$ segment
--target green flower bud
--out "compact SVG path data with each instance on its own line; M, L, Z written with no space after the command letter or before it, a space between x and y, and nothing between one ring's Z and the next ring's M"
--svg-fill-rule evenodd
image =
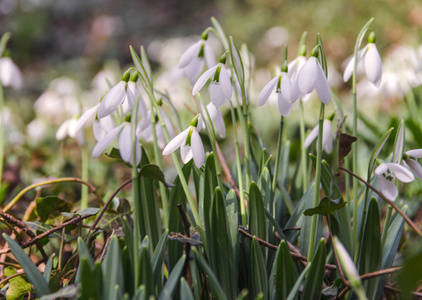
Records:
M306 56L306 46L304 45L300 45L298 53L298 56Z
M191 126L196 128L198 124L198 119L200 115L199 113L198 115L197 115L191 120L190 125Z
M375 37L375 33L373 31L369 34L368 39L368 43L375 43L376 39Z
M159 105L161 107L163 103L162 99L161 98L157 100L158 107Z
M206 30L202 33L201 38L203 40L207 40L208 38L208 30Z
M123 75L121 79L121 81L128 82L130 78L130 70L127 70Z
M311 57L315 57L318 58L318 53L319 55L318 48L317 46L315 47L311 50L311 54L310 55Z
M225 64L226 62L226 55L225 54L221 56L219 60L219 63ZM227 51L226 53L228 53Z
M136 82L138 79L138 73L136 72L132 74L131 73L130 80L132 82Z
M131 114L129 114L125 116L124 121L127 122L131 122Z
M213 81L218 82L219 82L219 77L221 69L221 66L218 66L214 75Z
M327 118L329 121L333 121L336 111L334 111L334 112L327 117Z
M281 72L285 72L286 74L288 71L288 67L287 60L285 60L281 68Z

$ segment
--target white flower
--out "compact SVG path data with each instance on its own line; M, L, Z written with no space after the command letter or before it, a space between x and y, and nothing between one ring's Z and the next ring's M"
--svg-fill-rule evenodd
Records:
M163 155L168 155L176 150L180 148L181 157L183 162L185 164L193 158L195 164L198 169L204 164L205 158L205 154L203 145L202 141L198 132L200 129L198 125L202 122L198 117L196 117L188 128L180 133L173 139L166 146L163 151Z
M375 169L375 173L378 177L380 190L385 197L393 202L397 198L398 194L398 190L394 182L396 178L401 181L405 183L410 182L414 180L414 176L410 170L405 167L395 163L382 163Z
M82 145L84 141L84 134L83 130L79 130L81 129L80 127L77 131L76 128L78 118L74 117L65 121L64 121L57 131L56 134L56 139L60 141L61 140L62 140L68 136L72 138L75 138L78 144Z
M128 83L127 85L126 96L123 102L121 107L122 109L122 116L126 116L129 112L135 105L137 100L138 102L139 100L139 105L138 110L142 117L146 117L147 113L147 108L136 83L136 82L131 79Z
M276 95L277 93L279 112L280 110L281 115L286 116L289 114L292 108L292 104L290 101L291 82L287 73L282 72L272 79L263 89L259 95L258 100L258 105L261 106L266 103L266 102L275 88Z
M359 65L363 60L363 64L365 72L369 81L379 88L382 78L382 62L379 53L375 44L375 39L372 33L369 37L369 41L367 45L362 49L358 53L357 60L358 58L357 65ZM344 82L349 80L353 73L354 65L355 61L354 56L349 62L344 72L343 78Z
M315 89L317 93L322 102L327 105L329 104L331 96L327 78L317 58L313 56L311 56L299 71L296 77L292 86L291 95L291 102L297 101L302 95L306 95L310 93Z
M211 101L207 106L207 110L210 116L211 120L215 126L221 138L224 138L226 134L226 131L224 119L220 109L219 108L214 106L214 105ZM205 128L205 124L202 120L202 127ZM202 110L202 105L201 108ZM204 111L203 114L204 116Z
M217 107L221 106L226 102L230 101L232 94L232 88L229 75L223 63L220 62L215 66L209 69L201 75L195 84L192 91L192 95L196 95L202 88L209 79L211 79L211 82L209 86L210 97L213 104Z
M152 125L151 120L151 111L147 111L147 116L142 118L138 124L136 132L138 138L143 138L147 142L153 142L154 138L153 137ZM166 144L166 140L163 129L160 122L158 120L155 124L155 129L157 137L157 142L159 149L163 149ZM173 126L170 120L163 110L161 108L160 111L167 129L170 139L174 138L174 131ZM154 112L155 114L155 109Z
M102 139L96 144L92 152L93 159L102 154L114 139L119 135L118 144L120 155L123 161L124 161L132 165L133 161L133 153L134 145L132 140L131 129L131 125L129 122L125 122L115 128L104 135ZM138 165L141 159L141 152L142 154L140 143L137 136L135 140L136 150L136 165Z
M94 121L93 128L94 137L95 137L97 141L101 140L105 134L115 128L115 124L110 114L108 116ZM100 103L85 111L77 121L75 125L74 130L78 132L95 116L100 105Z
M4 57L0 58L0 81L2 85L6 87L10 86L14 89L20 89L22 85L22 76L20 71L16 64L14 63L10 57Z
M187 77L188 77L192 84L197 80L203 69L206 61L208 67L210 68L216 65L216 62L214 54L211 48L206 41L206 39L202 39L188 48L183 54L180 59L179 64L179 68L183 69Z
M98 110L97 114L100 119L113 113L118 106L123 103L123 102L126 98L126 94L127 82L123 81L120 81L120 82L107 92L107 93L103 98L98 109Z
M332 143L333 145L332 136L332 123L329 119L325 119L323 123L323 132L322 149L328 154L330 154L332 150ZM304 147L307 148L309 147L311 143L315 140L318 135L319 129L319 125L315 126L306 138L304 143Z
M402 163L406 166L410 168L410 169L413 173L418 179L422 180L422 167L417 160L417 159L422 157L422 149L413 149L415 150L410 150L406 152L405 153Z
M307 61L305 56L301 55L300 55L297 57L292 61L288 64L288 72L289 78L293 81L294 81L299 71L300 71Z

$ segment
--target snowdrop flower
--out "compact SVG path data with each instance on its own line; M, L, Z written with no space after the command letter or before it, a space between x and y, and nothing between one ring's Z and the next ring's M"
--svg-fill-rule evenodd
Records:
M210 97L212 102L217 107L221 106L226 102L230 101L232 94L232 88L229 75L224 65L226 61L226 57L223 55L220 59L218 64L213 67L209 69L201 75L195 84L192 91L192 95L196 95L203 87L208 80L211 79L211 82L209 86Z
M122 109L122 116L126 116L129 112L135 105L137 100L138 102L139 100L139 104L138 111L142 117L146 117L147 113L147 108L145 103L142 97L137 85L138 73L134 73L131 77L127 85L127 91L126 96L123 102L121 107Z
M136 132L138 138L143 138L147 142L153 142L154 140L152 128L151 117L151 110L147 112L146 117L143 117L138 124ZM162 149L166 146L166 140L164 132L162 127L154 110L154 116L156 119L155 125L155 129L157 137L157 143L159 148ZM164 110L160 109L160 111L167 129L170 139L171 139L175 136L173 126L170 120L164 111ZM161 106L161 100L159 100L157 105Z
M121 81L111 89L107 93L103 98L98 109L98 113L97 114L100 119L111 114L115 111L117 107L125 101L127 94L127 90L126 92L128 82L130 78L130 71L126 71L123 75ZM132 97L132 95L129 96Z
M97 141L101 140L105 134L115 128L115 125L111 115L105 117L100 119L95 119L93 125L93 130L94 136ZM90 108L84 112L76 122L74 130L78 132L95 116L101 103L98 104Z
M210 68L216 65L215 56L211 48L206 41L207 41L208 37L208 33L204 32L201 37L201 40L197 42L188 48L183 54L180 59L179 64L179 68L183 69L185 74L191 82L192 84L197 80L203 69L206 61L208 67Z
M77 142L80 146L83 144L84 140L84 134L83 130L76 130L76 126L78 119L77 117L74 117L65 121L64 121L57 131L56 134L56 139L60 141L67 137L68 136L72 138L75 138Z
M289 77L287 73L287 63L281 68L281 73L272 79L263 89L259 95L258 100L258 105L261 106L266 103L266 102L275 89L275 93L277 94L279 110L282 116L286 117L290 112L292 108L292 103L290 102L290 98L291 82Z
M417 160L417 159L422 157L422 149L413 149L415 150L410 150L406 152L403 156L403 162L402 160L403 165L409 167L410 169L413 173L418 179L422 180L422 167Z
M362 49L358 53L357 62L358 66L363 60L364 69L368 79L372 83L377 87L379 87L381 83L382 77L382 62L379 53L375 44L375 35L372 31L368 38L368 44ZM345 70L343 77L344 82L349 80L353 73L354 65L355 61L354 56L349 62Z
M387 199L393 201L397 198L398 194L398 190L395 184L395 180L396 178L401 181L405 183L411 182L414 180L414 176L410 170L403 166L395 163L381 163L375 170L375 174L378 176L379 186L382 193Z
M297 101L302 95L306 95L310 93L315 89L317 93L322 102L327 105L329 104L331 96L327 78L324 71L321 66L317 58L318 54L318 50L314 48L311 53L311 56L306 62L300 70L299 70L292 86L291 95L291 102Z
M226 134L226 131L224 119L220 109L219 108L214 106L214 105L211 101L206 107L207 110L211 119L221 138L224 138ZM205 124L202 119L202 127L205 128ZM204 115L204 111L202 114ZM202 105L201 108L202 110Z
M0 59L0 82L1 82L3 86L7 87L9 86L16 90L21 88L22 84L22 76L20 71L16 64L14 63L10 57L3 57L1 58Z
M205 156L204 147L202 141L198 132L201 128L197 128L201 126L202 120L199 120L200 116L201 115L197 115L191 122L189 127L185 130L180 133L173 139L166 146L163 151L163 155L168 155L176 150L180 148L181 157L183 162L185 164L193 158L195 164L198 169L203 165L205 160Z
M322 148L327 154L331 154L333 142L332 137L332 121L329 119L325 119L323 122L323 133ZM313 141L317 138L319 130L319 125L315 126L306 138L304 142L304 148L308 148Z
M302 47L300 49L298 57L297 57L292 61L288 64L288 74L290 79L294 81L298 73L302 68L305 64L307 60L306 59L306 49L304 45L302 45Z
M119 135L118 144L120 155L122 160L130 164L133 164L133 152L134 146L131 133L131 125L127 116L126 121L121 124L105 134L101 140L94 146L92 153L92 157L95 158L102 154L114 139ZM141 148L140 143L138 138L136 137L135 141L136 149L136 165L140 164L141 156Z

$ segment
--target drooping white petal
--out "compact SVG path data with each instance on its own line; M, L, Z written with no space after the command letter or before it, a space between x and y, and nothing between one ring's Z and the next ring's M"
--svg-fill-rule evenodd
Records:
M77 138L76 137L79 131L76 131L77 118L72 118L69 123L68 126L68 133L69 137L73 138Z
M280 75L282 76L280 84L281 94L284 100L284 101L288 102L292 101L290 100L291 88L291 82L289 76L284 72Z
M136 83L132 81L130 81L127 86L127 91L126 96L123 102L121 107L123 116L126 116L129 112L134 106L137 98L139 94Z
M115 109L125 100L126 94L126 82L122 81L120 81L117 85L112 88L104 97L100 104L100 106L98 112L98 118L102 118L114 112Z
M414 176L412 172L406 168L398 164L394 163L385 163L396 178L401 181L405 183L406 183L410 182L414 180Z
M324 104L328 105L331 99L330 90L327 78L325 75L325 73L322 68L318 61L317 62L317 77L315 83L315 88L319 97Z
M411 170L418 179L422 180L422 167L416 160L412 159L406 159L405 161Z
M199 168L204 164L205 158L205 154L203 144L199 134L195 128L192 132L191 140L191 144L194 162L197 168Z
M94 147L92 153L92 157L95 158L105 151L105 150L109 145L116 137L119 133L122 128L125 124L123 123L106 134Z
M106 132L102 127L99 120L95 120L93 124L93 132L94 136L98 143L98 141L99 141L105 136Z
M0 59L0 82L6 87L11 86L12 88L17 89L21 88L22 84L22 76L18 67L17 66L10 57L3 57L1 58Z
M182 145L180 148L181 158L184 164L188 163L193 157L193 154L192 147L188 145Z
M306 62L306 57L304 56L299 56L296 58L288 64L288 75L291 80L293 80L297 77L296 76Z
M212 102L211 102L207 105L207 109L211 119L215 126L221 138L223 138L225 137L226 131L224 120L220 109L214 106ZM201 130L199 129L197 128L197 130Z
M96 105L84 112L78 120L76 125L75 126L75 130L78 131L87 123L90 118L94 116L97 111L100 104L100 103Z
M374 173L379 176L380 176L387 173L388 167L385 163L380 164L375 170Z
M186 75L192 84L197 80L203 69L205 64L204 60L203 60L198 57L192 59L191 63L190 63L183 69Z
M314 57L310 57L306 63L303 67L299 72L296 79L300 90L303 94L307 94L311 92L315 87L315 83L317 78L317 76L319 76L317 63L317 59Z
M297 75L292 85L290 93L290 103L293 103L297 101L303 94L299 88L298 81L298 77Z
M212 49L208 44L206 41L204 44L204 58L207 64L208 68L210 68L216 65L217 63L215 57L215 55Z
M312 129L312 130L306 138L304 142L304 148L308 148L313 141L317 138L319 129L318 130L319 126L318 124L317 126Z
M225 101L229 101L231 100L233 91L230 79L230 77L224 65L221 67L219 79L220 86L224 95Z
M381 83L382 77L382 62L376 46L374 43L369 43L367 46L367 51L364 58L365 71L370 82L372 82L375 86L379 87Z
M380 189L383 195L388 199L392 201L393 201L397 198L398 194L398 190L394 182L387 179L382 175L380 176L378 176L379 184Z
M212 81L209 86L209 88L210 98L213 104L218 107L222 105L226 102L225 96L221 87L221 84L216 82Z
M189 47L182 55L179 61L179 68L183 68L187 66L191 61L193 59L194 59L199 56L198 55L202 46L203 42L202 40L199 41Z
M332 138L332 122L326 119L325 119L323 123L323 136L322 147L328 155L329 154L330 154L332 150L333 143Z
M99 122L102 128L105 132L108 132L114 129L115 128L115 124L113 118L109 115L99 120Z
M130 163L134 162L133 161L132 152L133 154L133 147L131 133L131 128L130 123L126 122L125 123L125 124L119 135L118 144L120 155L123 161Z
M171 153L186 143L186 139L188 135L191 128L192 127L189 127L183 131L176 136L176 137L171 140L163 150L163 155L167 155Z
M59 140L59 141L64 139L68 134L69 125L71 120L72 119L67 119L69 120L64 121L59 128L56 133L56 139Z
M218 64L209 69L201 75L195 84L192 91L192 95L196 95L202 88L208 80L210 77L214 75L216 70L218 66Z
M279 79L279 76L275 76L269 83L267 83L260 93L258 97L258 105L261 106L266 103L266 102L275 88Z
M416 158L422 158L422 149L412 149L414 150L410 150L405 152L408 156Z
M354 60L354 56L353 56L349 58L348 57L349 61L345 69L343 76L343 81L346 82L349 80L353 73L355 58ZM366 53L367 47L364 47L364 48L358 51L358 59L357 66L360 63L365 53Z
M280 113L282 116L287 117L291 111L293 105L294 104L290 103L289 99L285 99L280 91L277 93L278 99L278 105Z

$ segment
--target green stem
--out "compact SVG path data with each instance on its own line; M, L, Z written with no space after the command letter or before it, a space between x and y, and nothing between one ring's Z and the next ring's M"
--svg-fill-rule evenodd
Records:
M384 246L388 231L391 219L393 207L390 205L389 204L388 208L384 225L384 227L381 239L382 243L382 247Z
M221 174L221 167L218 158L216 144L215 132L213 124L207 108L199 92L197 95L198 106L203 108L206 116L206 119L203 113L203 119L206 127L209 139L210 139L212 148L215 155L214 156L214 161L216 170L216 174L219 187L223 190L223 186Z
M82 180L89 182L89 155L87 149L82 144L81 149L81 156ZM88 195L89 191L87 186L86 185L82 185L81 190L81 210L83 210L89 206L88 203Z
M162 170L162 163L160 149L159 149L157 140L156 123L155 116L151 110L151 123L153 135L153 146L155 159L156 163L161 170ZM164 222L165 228L168 228L169 213L168 210L168 198L166 189L163 183L159 182L159 187L161 196L164 218Z
M240 207L242 219L242 223L245 227L246 225L246 217L245 196L243 182L243 178L241 161L240 157L239 144L237 134L236 117L235 112L233 106L231 102L229 102L231 112L233 127L233 132L234 136L236 159L237 173L240 195Z
M304 147L305 139L305 131L304 112L303 103L301 99L299 99L301 117L300 118L300 133L301 151L302 171L302 177L303 183L302 181L303 187L302 186L303 193L304 195L306 191L309 183L308 182L307 158L306 152L306 148Z
M319 121L317 149L316 171L315 184L315 188L314 207L318 206L320 198L320 193L321 171L322 151L323 129L324 115L325 109L325 105L322 101L321 103ZM308 250L308 262L311 262L313 258L313 254L316 234L317 221L318 215L316 214L312 216L312 222L310 238Z
M277 151L275 163L275 167L273 176L272 189L273 193L275 193L276 188L279 169L279 162L281 154L282 138L284 123L284 118L282 115L280 119L279 132L277 148Z

